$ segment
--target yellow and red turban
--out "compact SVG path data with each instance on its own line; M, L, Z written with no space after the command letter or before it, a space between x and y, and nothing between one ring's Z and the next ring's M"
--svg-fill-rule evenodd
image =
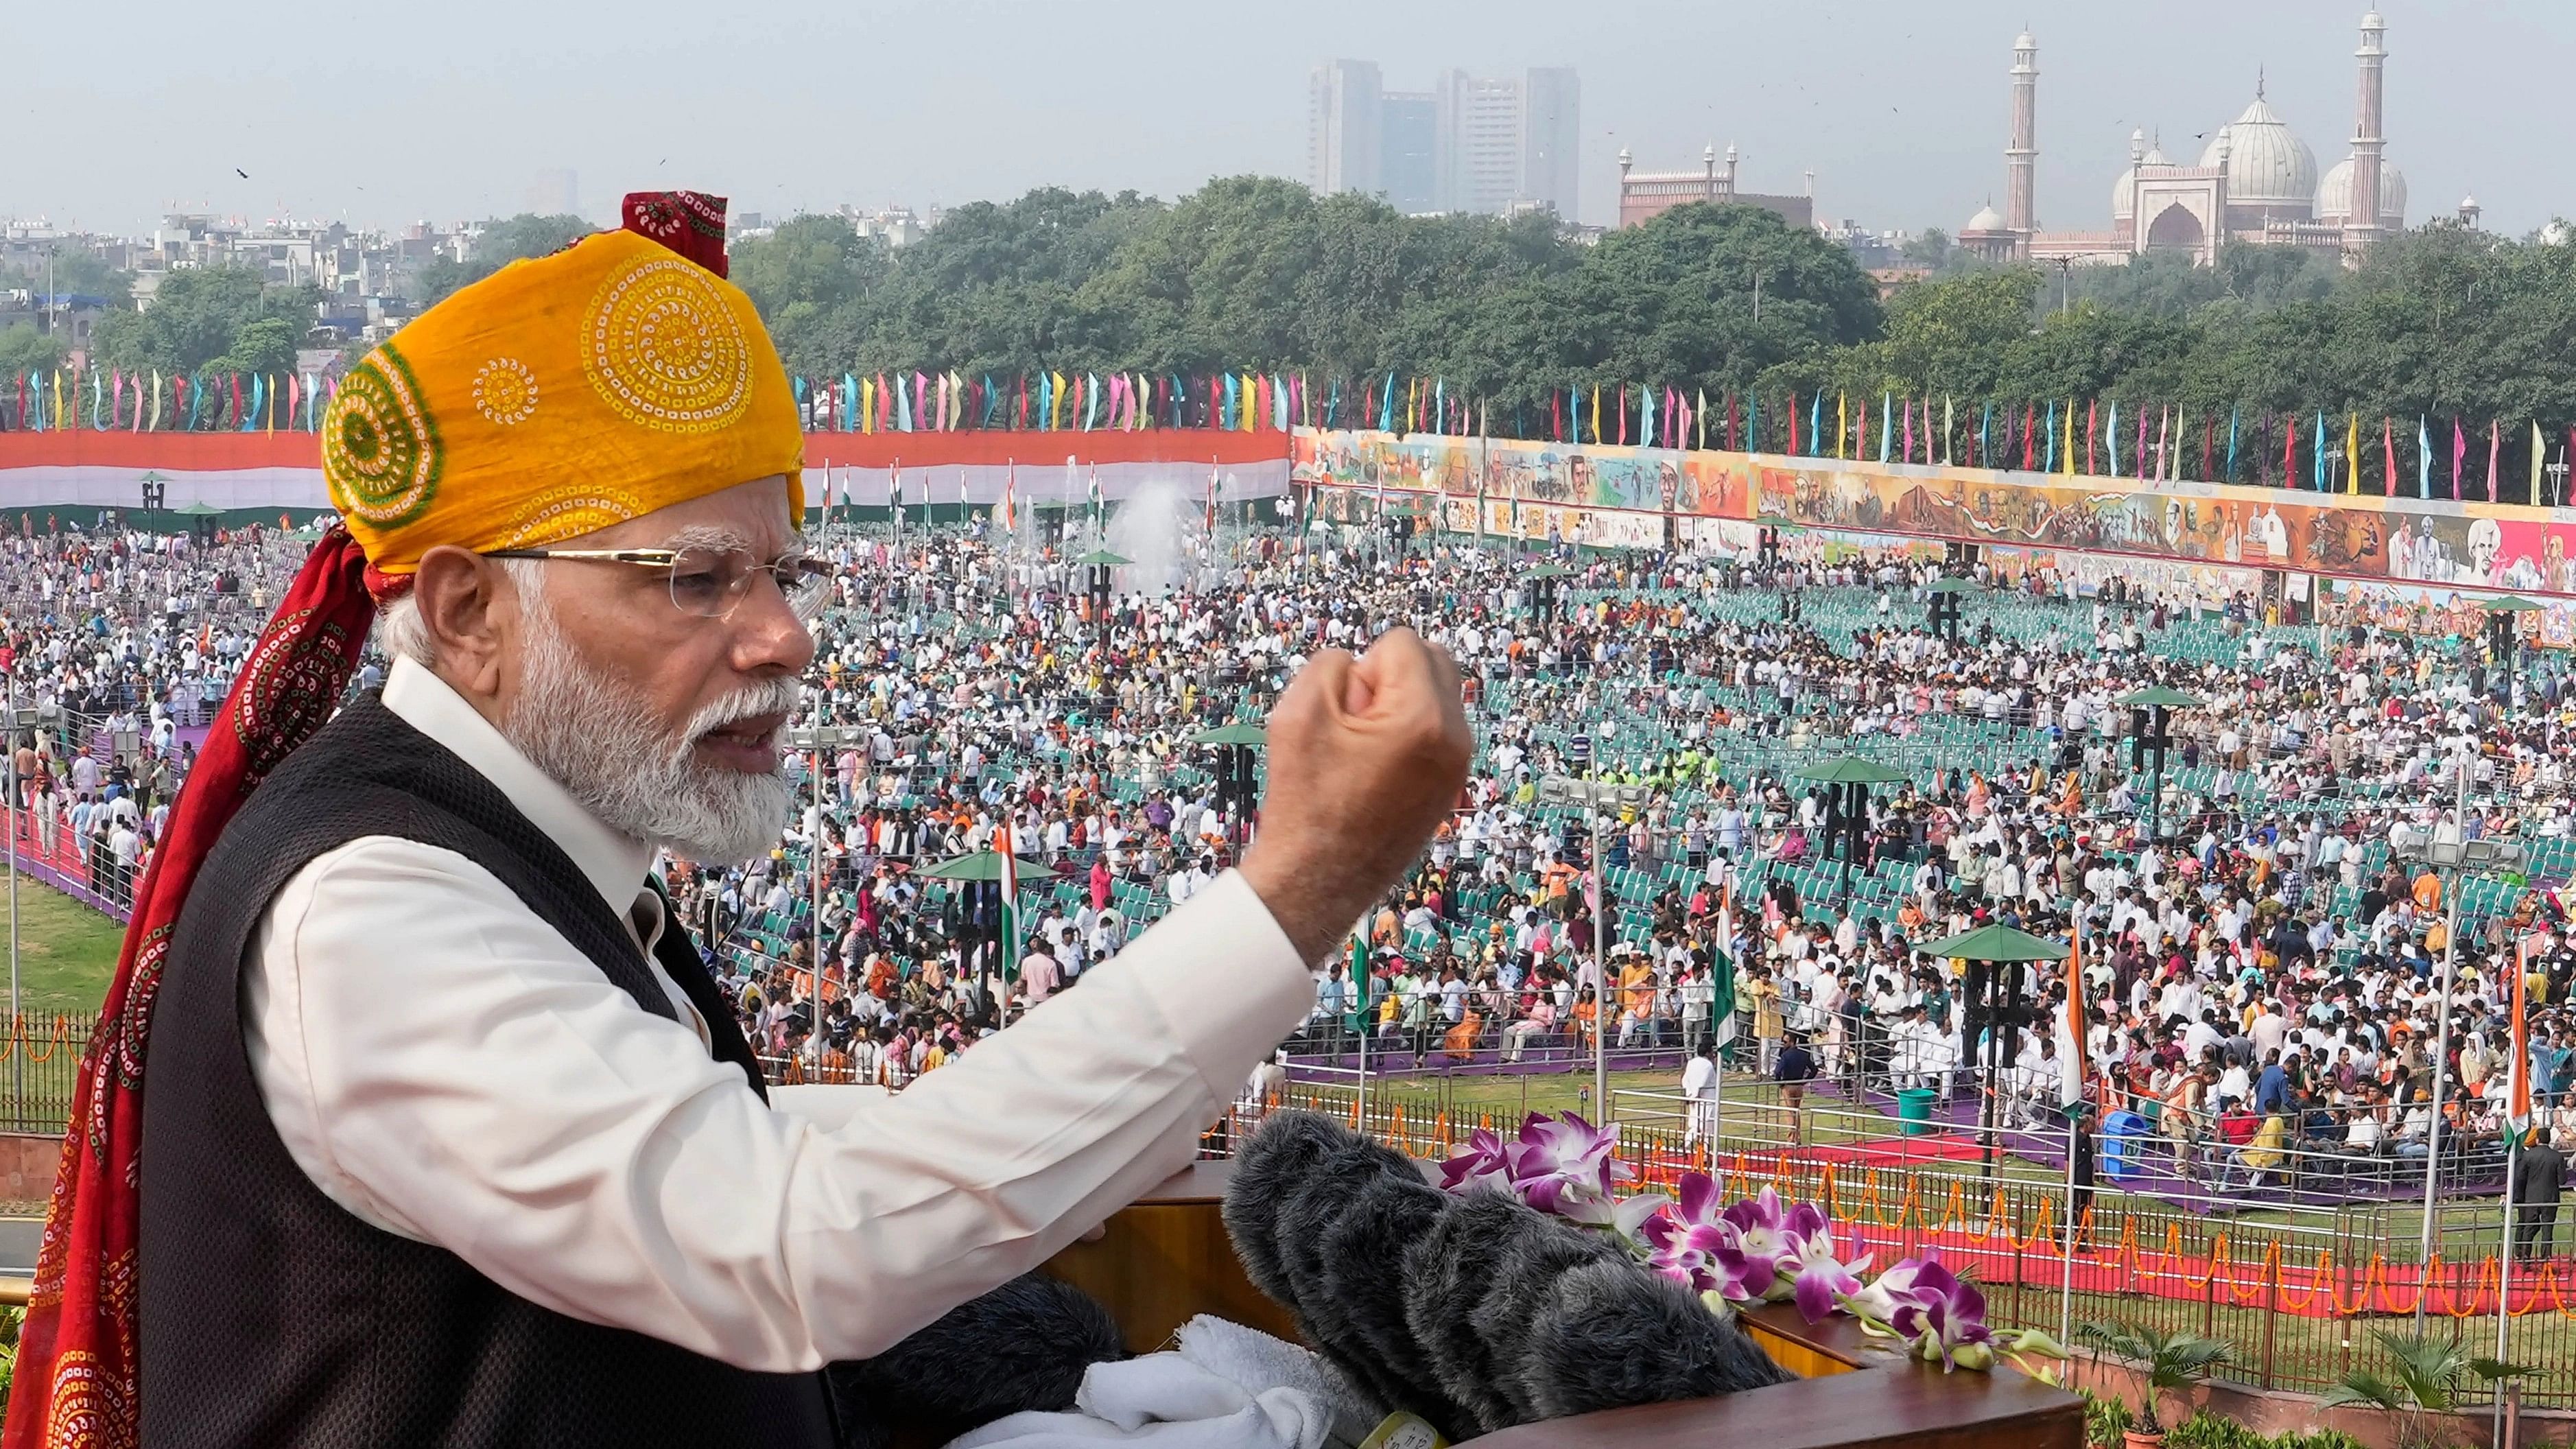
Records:
M678 193L627 198L625 229L592 235L551 256L515 262L434 306L347 372L320 427L323 467L333 504L367 555L376 594L398 592L428 549L449 544L476 550L543 546L757 478L784 474L791 518L802 520L802 431L789 382L750 299L724 277L722 199Z
M328 717L358 660L377 600L405 591L424 551L446 543L476 550L545 545L762 477L784 474L791 520L802 521L801 429L784 371L749 299L725 279L723 200L684 192L628 196L622 230L594 235L548 257L517 262L433 307L350 370L324 416L323 469L344 524L318 542L246 661L176 804L137 892L120 959L75 1087L66 1151L54 1184L0 1449L118 1449L138 1442L136 1350L142 1066L161 961L197 870L250 790Z

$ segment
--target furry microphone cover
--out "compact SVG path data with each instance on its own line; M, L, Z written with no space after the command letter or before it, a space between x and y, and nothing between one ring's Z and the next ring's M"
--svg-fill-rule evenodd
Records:
M1071 1410L1089 1365L1126 1358L1120 1331L1106 1309L1083 1291L1050 1277L1031 1272L958 1307L873 1359L829 1364L825 1376L842 1430L842 1449L880 1449L900 1433L909 1442L938 1444L1015 1412Z
M1453 1441L1512 1425L1629 1405L1694 1398L1790 1380L1733 1324L1605 1239L1491 1191L1457 1197L1430 1187L1416 1162L1312 1113L1278 1113L1244 1144L1223 1210L1230 1237L1253 1285L1294 1312L1311 1344L1356 1382L1432 1423Z

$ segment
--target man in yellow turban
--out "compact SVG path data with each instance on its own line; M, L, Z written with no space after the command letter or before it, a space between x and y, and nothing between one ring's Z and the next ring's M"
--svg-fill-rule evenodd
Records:
M1304 670L1273 712L1264 832L1244 862L1082 982L893 1099L847 1088L772 1089L649 868L657 850L720 863L767 851L790 808L779 743L814 651L806 625L829 579L800 549L802 440L786 379L749 300L723 279L722 202L685 193L629 197L624 226L469 286L382 344L345 377L322 425L323 465L345 525L319 544L244 668L155 857L78 1091L1 1446L831 1445L836 1432L818 1368L872 1354L1045 1258L1181 1163L1239 1083L1312 1006L1311 966L1412 861L1462 784L1470 744L1448 660L1400 631L1357 660L1329 651ZM382 692L335 708L372 622L394 660Z

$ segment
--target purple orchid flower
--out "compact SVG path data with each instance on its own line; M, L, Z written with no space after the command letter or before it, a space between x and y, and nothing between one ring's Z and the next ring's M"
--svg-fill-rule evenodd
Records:
M1441 1165L1443 1190L1455 1194L1465 1194L1483 1185L1508 1191L1511 1187L1511 1166L1508 1148L1499 1135L1490 1129L1479 1128L1470 1134L1467 1153L1445 1160Z
M1784 1210L1775 1190L1767 1185L1756 1198L1742 1199L1728 1206L1719 1217L1733 1233L1716 1254L1721 1273L1740 1286L1744 1296L1728 1295L1738 1301L1770 1301L1777 1286L1782 1262L1795 1254L1791 1220L1802 1213L1814 1213L1812 1206L1801 1204L1798 1209Z
M1665 1204L1641 1224L1637 1237L1646 1249L1646 1262L1658 1272L1691 1288L1696 1293L1718 1292L1732 1299L1732 1278L1718 1269L1716 1254L1733 1240L1735 1229L1724 1221L1718 1209L1718 1188L1712 1176L1692 1170L1679 1176L1676 1200Z
M1866 1270L1875 1254L1866 1253L1847 1263L1837 1258L1830 1228L1821 1228L1799 1240L1796 1257L1783 1268L1789 1275L1793 1298L1806 1322L1815 1324L1832 1315L1845 1299L1863 1290L1860 1274Z
M1616 1159L1617 1134L1615 1124L1596 1128L1574 1112L1555 1117L1536 1113L1523 1124L1517 1140L1505 1148L1511 1185L1534 1209L1590 1226L1611 1226L1617 1221L1617 1188L1634 1177L1634 1172Z
M1890 1294L1893 1310L1884 1321L1897 1337L1909 1343L1915 1355L1929 1361L1937 1357L1946 1367L1991 1368L1994 1335L1985 1320L1985 1301L1977 1287L1960 1279L1934 1257L1917 1263L1910 1260L1890 1270L1890 1277L1910 1265L1914 1269L1899 1291Z

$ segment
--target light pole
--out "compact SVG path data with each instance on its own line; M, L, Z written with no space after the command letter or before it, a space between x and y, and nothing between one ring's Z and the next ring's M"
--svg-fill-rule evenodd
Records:
M2521 846L2508 842L2465 839L2462 828L2468 801L2468 780L2474 737L2459 736L2457 803L2452 821L2428 831L2402 825L2391 828L2391 851L2398 859L2419 861L2444 872L2444 948L2436 1006L2437 1023L2427 1134L2427 1162L2419 1240L2419 1292L2414 1318L2419 1333L2426 1324L2442 1142L2443 1112L2457 950L2459 880L2465 871L2493 868L2511 870L2520 868L2524 854Z
M0 776L5 782L5 822L7 835L10 1002L10 1031L14 1039L21 1020L19 873L16 815L19 795L24 786L18 775L16 738L21 722L14 702L14 670L0 674L0 717L7 721L6 739L0 739L0 750L6 753L6 769ZM11 1116L14 1125L23 1099L23 1051L13 1050Z

